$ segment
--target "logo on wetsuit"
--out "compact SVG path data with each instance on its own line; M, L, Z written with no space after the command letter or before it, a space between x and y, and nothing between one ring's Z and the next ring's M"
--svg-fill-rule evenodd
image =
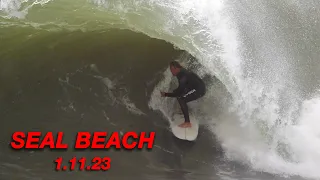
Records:
M185 97L195 92L197 90L194 89L190 91L186 94L184 95L182 96Z

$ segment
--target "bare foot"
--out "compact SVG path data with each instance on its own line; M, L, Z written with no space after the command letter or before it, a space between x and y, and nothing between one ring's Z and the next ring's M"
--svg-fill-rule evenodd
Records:
M191 123L190 122L186 122L181 124L180 123L179 127L186 128L191 127Z

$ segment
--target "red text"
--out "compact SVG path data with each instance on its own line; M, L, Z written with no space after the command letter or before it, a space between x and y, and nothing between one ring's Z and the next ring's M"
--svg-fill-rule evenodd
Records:
M63 144L63 132L58 132L56 137L55 138L52 132L48 132L44 135L40 132L30 132L26 133L22 132L16 132L12 134L12 138L11 147L15 149L23 149L21 148L30 149L42 149L46 147L48 147L51 149L65 149L69 148L67 144ZM43 138L40 137L44 136L43 137Z
M154 142L155 136L155 132L150 132L148 136L146 132L137 133L135 132L128 132L126 133L121 137L118 132L115 132L111 133L109 138L107 138L108 133L106 132L95 132L92 134L88 132L78 132L76 140L75 147L77 149L84 149L88 148L95 149L100 149L109 148L113 146L117 149L125 148L126 149L133 149L137 147L138 149L142 149L145 143L146 144L148 149L152 149ZM132 142L130 142L130 139L132 139Z

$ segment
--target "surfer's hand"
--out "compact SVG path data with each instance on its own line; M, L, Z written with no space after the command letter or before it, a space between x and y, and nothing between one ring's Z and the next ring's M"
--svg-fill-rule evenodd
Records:
M162 97L165 97L165 92L161 92L163 91L160 92Z

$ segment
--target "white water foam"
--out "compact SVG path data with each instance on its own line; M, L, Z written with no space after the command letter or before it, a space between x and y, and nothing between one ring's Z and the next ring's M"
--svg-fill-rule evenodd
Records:
M134 114L139 115L146 115L144 112L137 108L135 104L130 100L127 94L120 97L116 97L113 93L112 91L117 91L116 83L107 77L97 76L93 76L96 78L101 79L102 83L107 87L107 90L106 90L109 96L112 100L112 104L116 103L114 102L120 103L124 106L125 106L127 110ZM91 64L90 67L93 71L99 74L101 74L96 64Z
M7 15L2 17L9 18L13 18L11 17L20 18L26 18L24 17L28 14L28 10L32 8L33 6L38 5L44 5L51 1L52 0L1 0L0 3L0 14L1 12L1 11L6 13Z
M228 0L175 0L171 1L151 0L147 1L125 0L92 0L97 5L107 14L120 19L127 24L128 28L144 33L150 36L168 41L176 46L189 52L199 60L206 72L216 76L223 82L233 98L233 105L220 100L228 93L216 94L223 91L223 87L218 90L210 86L208 93L203 101L197 104L202 111L203 117L214 122L215 126L211 127L223 146L229 159L236 160L251 165L252 168L266 172L293 175L299 175L305 177L320 178L319 135L318 111L320 102L318 98L303 101L302 107L298 106L301 99L296 86L291 87L295 80L292 70L295 66L290 60L294 56L293 51L285 49L287 38L287 32L278 33L277 29L282 23L271 26L272 22L285 17L279 15L267 20L273 12L274 8L267 9L268 1L239 1L239 3L251 3L251 6L243 6L241 10L227 5ZM155 88L149 104L151 108L162 111L166 117L169 117L173 99L162 100L158 91L169 86L172 77L167 69L164 80ZM21 8L21 1L1 1L1 11L14 12ZM237 23L229 16L233 10L240 11L250 16L239 18ZM255 39L251 48L246 47L246 39L238 33L249 34ZM216 103L230 109L218 113L214 111L216 106L212 105L213 100L220 101ZM253 49L254 59L243 56L248 49ZM239 32L237 24L243 24L249 28L244 32ZM255 13L246 13L252 9L258 11ZM32 3L41 1L27 1ZM227 112L231 110L236 113Z
M212 129L220 140L229 159L237 160L249 165L254 169L278 174L299 175L314 178L320 177L318 170L320 160L318 156L314 156L314 159L304 159L304 154L317 154L318 149L313 147L302 152L294 144L290 136L286 134L287 130L293 128L294 123L304 122L303 118L297 118L297 112L299 108L299 95L294 91L288 91L288 82L294 80L291 76L288 64L290 64L290 53L281 46L281 41L271 41L263 47L273 51L260 52L259 56L268 67L274 65L272 73L267 73L268 69L262 69L264 73L256 72L245 78L241 65L253 63L259 67L259 59L246 61L245 57L240 56L241 50L237 47L241 42L233 23L224 8L222 1L176 1L172 2L154 1L145 4L141 3L119 3L98 1L108 9L112 7L122 7L114 13L124 12L121 16L133 30L140 31L156 38L163 39L172 43L176 46L189 52L197 58L207 71L216 76L224 83L233 97L234 103L230 108L235 114L226 111L223 115L206 112L206 118L216 122ZM158 91L168 87L171 79L167 69L164 80L155 88L150 101L150 107L156 110L160 110L169 121L174 100L170 99L162 100ZM276 64L269 63L276 53L278 57ZM299 141L300 146L304 146L307 141ZM214 98L210 91L206 98ZM316 132L313 132L312 139L317 139ZM161 12L161 16L150 11ZM153 18L147 20L144 16ZM298 160L296 154L300 154ZM276 77L272 81L272 76ZM268 33L263 31L260 33ZM270 77L262 77L265 75Z

